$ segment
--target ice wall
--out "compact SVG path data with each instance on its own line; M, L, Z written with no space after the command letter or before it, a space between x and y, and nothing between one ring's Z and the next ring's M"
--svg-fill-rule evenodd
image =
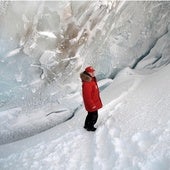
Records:
M75 92L80 82L79 78L79 74L82 69L89 64L95 67L97 76L100 79L109 77L113 78L119 71L126 67L143 70L143 71L156 69L168 64L170 61L170 40L169 36L170 22L170 2L166 1L160 1L156 2L152 1L85 1L25 1L1 1L0 4L0 95L0 107L16 105L37 105L58 100L66 94ZM70 82L75 84L69 87Z

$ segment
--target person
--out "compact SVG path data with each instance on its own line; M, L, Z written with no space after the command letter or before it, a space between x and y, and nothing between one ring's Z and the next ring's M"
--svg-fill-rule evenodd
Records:
M83 100L85 108L88 113L85 120L84 127L87 131L95 131L96 129L94 126L97 121L98 117L98 109L102 108L102 104L99 92L99 87L98 89L97 81L95 75L95 69L91 66L89 66L85 68L85 71L80 74L80 77L82 81L82 92Z

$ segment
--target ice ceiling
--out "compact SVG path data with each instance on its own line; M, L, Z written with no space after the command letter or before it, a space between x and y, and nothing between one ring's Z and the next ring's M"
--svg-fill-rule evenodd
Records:
M155 70L160 68L170 63L170 2L166 1L94 1L24 1L1 1L0 4L0 107L4 109L6 106L23 105L37 105L58 100L62 96L66 94L73 93L78 89L79 79L79 74L87 65L91 65L95 67L98 79L109 78L114 78L118 72L124 68L128 67L142 71Z

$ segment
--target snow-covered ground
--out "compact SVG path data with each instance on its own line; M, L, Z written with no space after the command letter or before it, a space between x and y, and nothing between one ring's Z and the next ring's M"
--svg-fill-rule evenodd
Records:
M120 1L100 0L97 1L0 1L0 8L0 97L0 170L108 170L170 170L170 75L170 1ZM97 77L101 92L101 96L104 106L99 112L99 118L96 124L97 132L88 132L83 128L86 112L82 104L81 89L81 82L78 75L88 64L95 67Z
M101 96L104 106L99 112L99 118L96 125L97 129L96 132L89 132L83 129L83 125L86 113L82 106L77 110L72 118L48 130L30 137L8 144L0 145L0 169L3 170L61 170L143 170L170 170L170 116L169 112L170 108L170 80L169 76L170 72L170 64L154 73L144 75L129 68L124 69L116 77L109 86L102 91ZM8 119L1 119L5 122L2 123L7 123ZM20 111L16 107L15 112ZM74 97L80 99L79 95ZM100 84L105 84L104 81ZM24 123L21 127L24 128ZM11 133L12 129L8 131ZM42 112L44 111L42 107Z

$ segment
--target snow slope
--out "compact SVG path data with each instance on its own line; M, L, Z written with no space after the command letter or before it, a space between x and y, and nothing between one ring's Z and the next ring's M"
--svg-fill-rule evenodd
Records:
M169 112L170 108L170 80L169 76L170 72L170 65L169 65L154 73L146 75L142 75L128 68L124 69L105 90L103 90L101 94L104 106L99 112L99 118L96 127L98 127L96 132L88 132L82 128L86 114L84 109L80 108L75 114L73 118L55 127L31 137L12 143L0 146L0 170L11 170L15 169L20 170L98 170L170 170L170 116Z

